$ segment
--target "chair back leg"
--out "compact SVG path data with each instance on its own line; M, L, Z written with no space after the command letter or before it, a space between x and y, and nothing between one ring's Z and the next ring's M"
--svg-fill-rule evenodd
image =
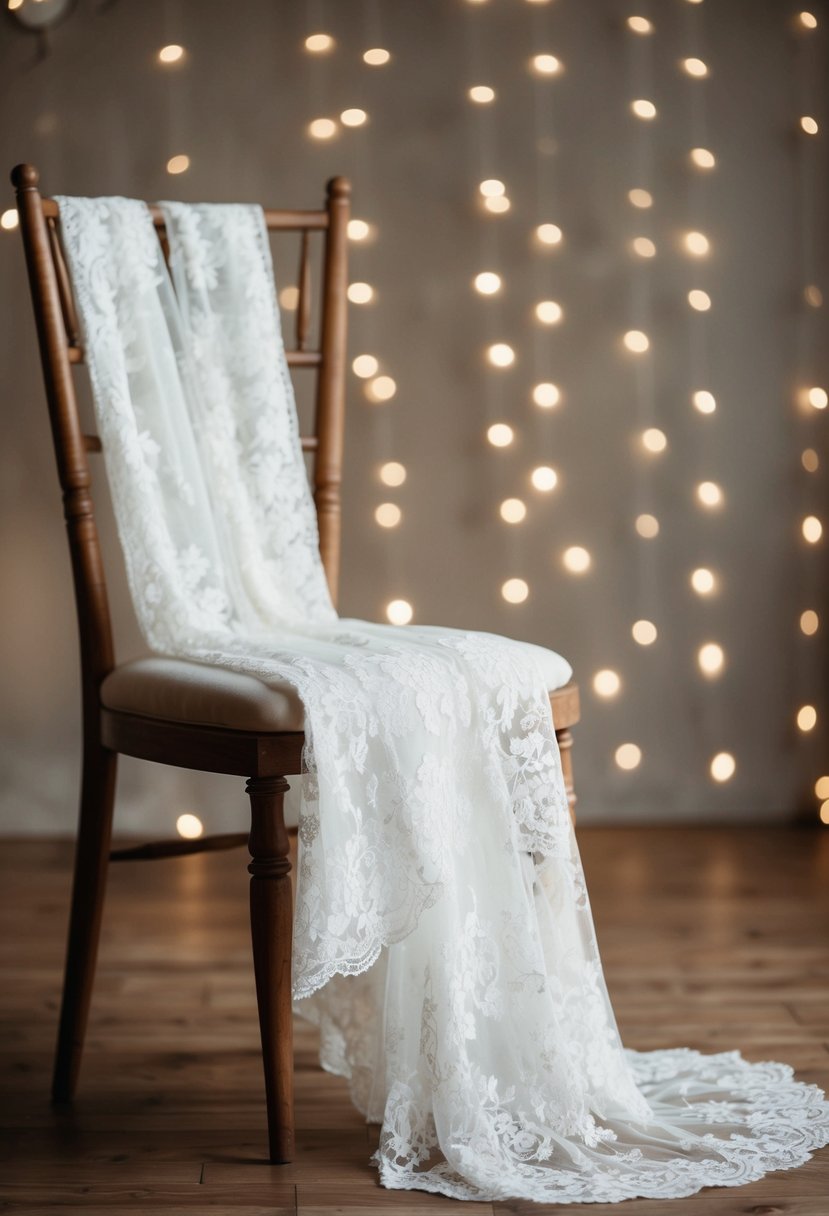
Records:
M53 1099L58 1102L69 1101L74 1095L79 1071L95 973L110 848L117 761L117 755L93 741L84 748L79 822L63 993L52 1091Z
M251 802L251 830L249 839L250 905L252 944L266 1088L270 1160L275 1163L287 1163L293 1159L294 1131L292 1006L291 982L293 901L290 875L289 838L284 821L284 794L290 788L284 777L249 778L246 788Z

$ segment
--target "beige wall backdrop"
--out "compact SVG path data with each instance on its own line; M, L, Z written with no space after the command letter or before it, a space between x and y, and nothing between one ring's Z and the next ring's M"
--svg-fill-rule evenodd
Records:
M825 625L829 625L825 543L803 539L806 516L827 522L826 411L808 403L803 390L829 386L822 293L827 292L826 4L810 4L818 28L804 27L797 5L767 0L486 0L238 0L80 0L44 51L5 14L0 27L0 164L35 161L47 192L316 206L332 173L353 178L355 215L370 224L370 239L352 244L352 278L374 288L372 303L351 308L350 355L373 354L397 390L384 404L368 400L365 382L350 373L342 605L344 615L382 619L392 598L410 601L416 621L496 631L555 647L572 659L584 696L575 754L582 820L766 820L818 815L813 783L828 770ZM78 768L77 658L69 568L18 234L0 230L2 573L0 830L12 833L73 830ZM213 830L245 822L243 783L124 762L118 828L158 834L191 809ZM122 657L140 653L106 511L102 511ZM510 209L487 212L478 183L502 181ZM697 654L709 642L722 647L722 669L705 676ZM405 484L385 488L377 471L388 460L406 466ZM513 347L513 366L495 369L485 359L490 343ZM593 676L608 668L620 677L617 696L597 695ZM510 577L527 581L526 603L507 604L500 589ZM481 296L471 282L483 270L502 276L501 292ZM551 381L561 390L554 409L535 405L533 387ZM737 765L729 781L712 779L711 760L726 751ZM398 527L379 527L373 513L385 501L401 507ZM641 748L639 767L623 771L614 756L624 742ZM556 470L557 488L543 493L529 479L537 465ZM527 505L522 523L504 523L498 509L510 497ZM562 555L575 545L589 553L589 570L569 571ZM500 449L486 440L492 423L513 427L514 442ZM540 300L561 305L560 323L546 326L534 314ZM337 121L332 139L311 138L308 124L321 117ZM324 31L335 41L328 53L309 53L304 38ZM689 581L697 568L713 572L714 591L699 595ZM186 48L179 64L159 65L158 49L173 42ZM533 234L540 223L558 225L563 239L545 247ZM622 340L630 329L646 333L650 350L635 355ZM709 238L708 256L690 254L683 239L691 231ZM707 508L697 495L704 481L721 487L720 505ZM631 630L642 619L657 628L653 644L637 644ZM560 70L546 75L531 69L535 54L555 55ZM688 154L700 146L715 154L715 168L698 168ZM664 450L648 451L641 438L650 427L664 435ZM364 126L347 127L338 116L355 107L368 115ZM180 154L191 158L188 172L171 177L165 165ZM815 729L798 729L800 707L816 707ZM807 610L820 614L818 632L805 634L799 621ZM649 18L654 29L639 35L626 24L630 15ZM493 88L492 103L470 101L470 86ZM388 49L388 64L366 65L365 50ZM713 413L693 406L697 391L714 394ZM658 520L658 536L636 531L643 514ZM656 117L637 118L632 101L652 101ZM690 290L708 293L710 310L690 307ZM282 282L294 265L294 248L277 263ZM655 257L633 251L635 237L654 242ZM703 60L707 76L688 74L685 58ZM634 206L629 191L649 191L651 207ZM803 115L818 120L817 136L800 128Z

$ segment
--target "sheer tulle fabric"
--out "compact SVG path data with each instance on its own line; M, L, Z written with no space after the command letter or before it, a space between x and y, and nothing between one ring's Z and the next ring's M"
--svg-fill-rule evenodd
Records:
M802 1162L829 1139L829 1108L819 1090L796 1082L784 1064L748 1064L735 1052L707 1057L686 1049L632 1054L621 1045L604 983L582 871L569 818L545 681L534 656L519 643L490 635L424 627L397 628L338 618L327 592L280 331L267 234L257 207L165 204L174 290L146 207L128 199L60 199L63 235L77 293L98 420L133 600L147 642L153 650L296 685L308 718L294 950L296 1010L320 1024L323 1066L348 1078L355 1104L382 1127L376 1158L383 1184L478 1200L518 1196L550 1203L684 1196L708 1185L736 1185Z

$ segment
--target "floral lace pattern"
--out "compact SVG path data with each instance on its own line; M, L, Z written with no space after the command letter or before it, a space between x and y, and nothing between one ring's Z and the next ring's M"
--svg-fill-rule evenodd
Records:
M796 1082L784 1064L749 1064L736 1053L704 1056L690 1050L627 1053L621 1043L605 987L581 865L572 831L545 681L534 656L519 643L485 634L416 626L403 629L338 618L328 596L280 329L266 230L258 207L165 205L172 280L145 205L127 199L60 199L63 236L76 294L117 522L136 612L151 649L296 686L306 710L293 984L297 1010L320 1025L324 1067L348 1077L354 1102L382 1128L376 1159L384 1185L471 1199L526 1198L548 1203L614 1201L636 1196L675 1198L711 1185L733 1186L800 1163L829 1139L829 1106L818 1089Z

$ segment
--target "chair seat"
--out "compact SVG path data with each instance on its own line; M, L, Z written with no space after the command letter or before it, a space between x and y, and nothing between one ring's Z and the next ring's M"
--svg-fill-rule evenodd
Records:
M300 732L304 730L304 709L296 690L288 682L272 681L267 684L255 677L204 664L161 656L135 659L115 669L103 681L100 692L101 702L106 709L162 720L251 732ZM558 653L526 642L527 650L535 653L551 692L566 685L572 674L571 666Z

